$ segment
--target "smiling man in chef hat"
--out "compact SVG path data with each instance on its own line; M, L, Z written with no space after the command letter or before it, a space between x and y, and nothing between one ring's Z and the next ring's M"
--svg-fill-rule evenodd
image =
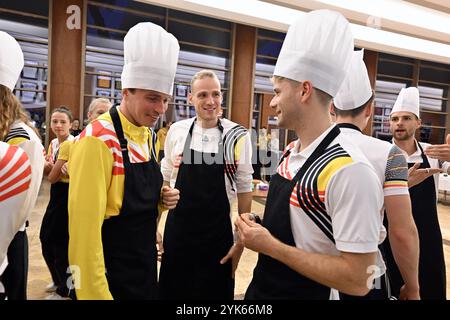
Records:
M271 179L262 227L253 220L252 215L242 214L236 221L240 237L246 247L260 253L251 284L246 294L246 299L330 299L332 288L354 295L364 295L370 290L368 268L375 265L381 226L380 212L382 205L382 191L376 175L366 159L357 148L341 135L339 128L331 124L329 109L332 97L336 95L346 76L353 50L353 39L348 21L341 14L328 10L319 10L303 14L290 27L286 36L275 68L273 80L275 95L270 104L278 115L278 126L296 131L299 139L287 146L275 175Z
M69 260L74 273L78 273L75 282L77 299L154 299L157 295L157 263L156 234L160 194L166 208L173 208L179 197L177 190L162 186L163 179L156 161L156 134L149 129L167 109L169 99L172 94L179 52L179 44L175 37L156 24L147 22L138 24L130 29L124 40L124 57L125 63L122 74L122 100L120 106L115 106L88 125L72 148L69 163L71 170L69 196Z

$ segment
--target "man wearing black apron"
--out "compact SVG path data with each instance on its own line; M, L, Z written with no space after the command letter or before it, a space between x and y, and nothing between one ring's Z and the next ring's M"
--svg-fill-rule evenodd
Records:
M341 135L339 128L330 124L329 105L345 78L353 50L353 41L348 22L340 14L327 10L317 10L303 15L291 25L285 39L275 68L273 80L275 95L270 104L278 116L278 126L296 131L300 139L288 145L277 169L277 173L271 180L262 226L249 219L251 215L243 214L235 221L239 237L247 248L260 253L250 286L246 293L246 299L304 299L323 300L339 297L332 295L331 288L353 295L366 295L372 285L370 268L375 266L381 225L382 190L374 171L359 149Z
M251 186L252 176L250 140L246 129L226 119L221 119L217 116L222 100L219 80L212 71L204 70L197 73L191 82L192 93L188 97L194 105L197 113L197 118L177 122L171 126L166 139L165 156L161 165L166 184L174 183L176 189L180 190L180 200L175 208L168 213L164 234L164 247L160 275L160 298L165 299L208 299L230 300L234 298L234 272L243 249L241 245L233 245L233 234L230 216L230 200L237 192L239 213L251 211Z
M396 260L400 267L405 284L401 291L400 299L407 300L413 300L420 299L418 275L419 247L419 240L411 209L411 203L408 188L408 170L406 160L399 148L393 144L366 135L362 132L371 117L375 95L372 90L366 66L363 60L364 50L354 51L349 73L333 102L331 110L336 116L336 122L342 133L358 146L373 166L382 186L384 194L384 203L386 218L389 222L389 231ZM375 286L368 295L361 297L355 297L340 293L340 300L385 300L389 298L390 292L385 272L386 268L381 252L378 259L379 275L375 282ZM383 225L379 245L385 240L386 230Z
M420 243L419 274L420 297L424 300L446 300L446 274L442 238L437 211L437 186L438 172L443 171L449 173L449 164L435 159L430 159L424 154L424 150L430 145L416 141L415 134L421 123L420 116L419 90L413 86L401 90L392 110L390 117L391 130L394 144L400 148L406 157L410 169L409 176L409 183L413 217L418 230ZM390 277L393 294L398 296L403 282L389 246L386 241L386 257L389 277Z
M122 100L120 106L115 106L88 125L71 148L69 163L71 184L69 190L69 257L76 293L78 299L157 299L157 261L156 234L160 197L166 207L173 208L178 198L178 191L170 188L162 188L163 180L157 162L156 135L149 129L167 109L168 99L172 93L179 50L178 41L161 27L151 23L140 23L129 30L124 40L125 65L122 74Z

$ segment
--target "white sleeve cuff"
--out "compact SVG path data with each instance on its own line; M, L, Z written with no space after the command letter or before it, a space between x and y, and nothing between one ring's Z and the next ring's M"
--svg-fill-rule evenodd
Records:
M343 252L358 253L366 253L377 252L378 250L378 242L348 242L340 241L336 240L336 247L339 251Z

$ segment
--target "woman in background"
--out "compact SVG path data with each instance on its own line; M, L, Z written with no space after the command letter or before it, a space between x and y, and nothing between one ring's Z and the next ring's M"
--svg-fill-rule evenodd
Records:
M48 179L52 183L50 191L50 199L42 223L40 233L40 237L42 248L42 253L52 277L53 283L47 287L47 292L56 291L45 299L53 300L66 299L69 295L69 290L67 286L68 270L68 211L67 207L68 199L69 180L65 177L60 177L61 168L55 166L59 154L65 148L62 144L66 141L72 141L74 138L70 133L71 124L73 119L70 111L65 107L60 107L53 110L50 121L52 132L57 136L50 143L46 160L44 173L48 175ZM63 145L70 146L67 143Z

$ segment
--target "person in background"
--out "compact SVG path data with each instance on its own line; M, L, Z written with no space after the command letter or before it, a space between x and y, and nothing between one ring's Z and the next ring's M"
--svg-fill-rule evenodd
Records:
M316 10L301 15L289 28L274 70L273 82L275 95L270 104L277 116L278 127L294 130L300 138L287 146L275 174L271 179L262 225L257 223L257 218L252 214L241 214L235 222L240 240L247 248L260 253L245 299L254 300L269 299L324 300L335 298L332 288L347 294L362 296L368 293L371 286L369 269L376 263L382 220L380 216L383 200L383 193L375 172L361 151L341 134L339 128L331 123L329 109L332 98L336 95L346 76L354 46L349 23L341 14L328 10Z
M13 93L14 88L24 65L23 53L17 41L7 33L0 31L0 41L2 45L0 49L0 141L17 146L24 150L31 164L31 180L21 213L26 219L33 209L36 202L42 179L44 163L44 149L36 130L32 125L20 102ZM24 221L8 248L8 266L1 277L9 300L27 300L28 251L28 239L26 231L27 222ZM9 190L7 184L0 188L0 194ZM9 183L14 183L6 178ZM5 158L6 162L11 159Z
M411 211L411 203L408 190L408 169L406 160L399 148L393 144L363 134L362 130L366 127L372 113L374 97L366 67L363 60L364 50L353 52L352 61L347 78L333 101L331 111L336 117L335 121L343 134L358 146L373 166L383 187L385 208L391 247L405 283L400 291L400 300L416 300L420 298L418 276L419 242L418 234ZM377 263L379 270L376 285L366 296L360 298L346 295L341 293L340 300L357 299L367 300L372 299L380 300L389 298L389 291L388 280L384 275L386 268L383 258L379 255ZM380 240L380 244L385 240L386 231L383 225Z
M119 106L115 106L88 125L70 149L69 168L70 177L69 198L69 260L75 285L77 300L122 299L155 299L157 295L157 252L156 239L160 200L166 208L172 208L178 200L179 192L168 187L162 188L162 178L156 156L156 134L150 129L166 111L172 93L179 52L179 44L175 37L156 24L145 22L136 25L129 30L124 39L124 67L122 73L122 100Z
M390 129L393 136L393 143L398 146L405 157L410 168L408 180L413 216L418 232L420 241L419 272L420 297L424 300L446 300L446 273L442 239L437 210L437 202L439 171L450 173L450 163L427 157L424 151L431 145L416 141L415 136L416 130L421 126L419 91L415 86L401 89L390 115ZM395 296L399 296L400 290L404 283L397 263L388 245L386 245L386 260L391 282L392 291Z
M166 153L161 165L165 185L174 187L180 191L180 199L176 207L168 213L164 233L164 252L162 258L159 281L161 299L199 299L206 300L215 299L232 300L234 296L234 273L243 250L242 244L233 245L233 233L230 215L232 202L237 196L239 213L250 212L252 197L251 191L252 185L251 146L250 135L247 129L233 122L218 117L222 100L221 86L217 76L212 70L203 70L196 73L191 80L191 92L188 97L190 104L194 105L197 117L177 122L172 125L167 135L165 146Z
M87 118L88 123L90 123L101 115L109 111L112 106L112 104L109 99L103 98L97 98L93 100L92 100L88 108L88 114L87 112L88 120Z
M82 130L80 128L80 121L78 119L74 119L72 122L71 128L70 130L70 134L75 137L76 136L78 136L80 134Z
M67 280L69 276L68 269L68 212L67 208L69 183L68 179L59 177L60 168L55 167L61 148L64 142L69 141L73 141L74 137L70 134L70 130L72 121L72 115L68 108L64 107L58 107L52 111L50 123L51 128L56 137L50 143L46 160L45 171L51 184L49 202L41 224L40 235L43 256L52 277L53 283L47 287L47 291L52 293L46 299L53 300L66 299L69 295L69 289L67 286Z
M87 120L87 124L88 124L104 113L109 111L109 109L113 106L109 99L103 98L97 98L92 100L88 108L87 116L88 116ZM59 172L61 177L69 178L68 167L68 162L70 155L70 150L71 142L67 141L61 145L61 149L57 161L54 166L55 172L57 173ZM73 140L78 140L78 136ZM68 144L68 146L64 145Z

